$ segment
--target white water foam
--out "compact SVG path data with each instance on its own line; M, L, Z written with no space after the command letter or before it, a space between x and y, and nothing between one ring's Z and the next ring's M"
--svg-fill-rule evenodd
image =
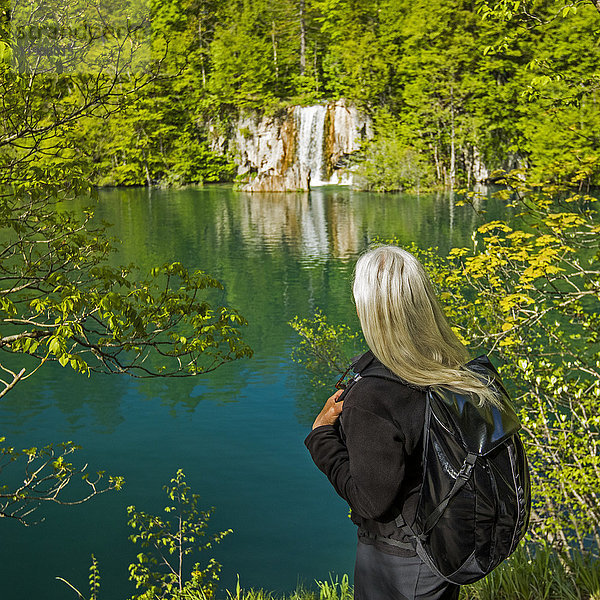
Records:
M327 107L323 105L315 105L311 106L295 106L294 113L298 129L297 150L297 155L301 170L310 174L310 187L324 185L331 183L325 178L324 169L324 155L323 148L325 121Z

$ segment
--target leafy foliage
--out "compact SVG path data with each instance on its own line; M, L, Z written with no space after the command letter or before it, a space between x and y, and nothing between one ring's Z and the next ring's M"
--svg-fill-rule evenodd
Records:
M303 365L314 374L313 384L329 388L328 377L331 373L344 373L348 367L350 355L356 352L359 334L353 331L346 325L333 325L328 322L326 316L318 309L312 317L303 319L296 316L289 324L301 338L299 345L293 349L292 356L293 360Z
M589 0L560 0L497 2L455 0L434 6L422 0L283 0L275 4L261 0L226 2L222 0L130 0L122 4L109 3L100 15L111 27L105 32L85 1L71 3L68 9L58 0L36 8L42 16L41 38L11 35L27 22L24 5L4 8L3 66L16 65L17 78L3 89L7 98L21 98L25 117L43 117L61 127L60 134L45 142L62 151L35 158L40 165L59 167L84 161L95 182L104 185L181 185L214 181L231 181L234 177L233 157L226 154L226 137L240 111L277 113L292 104L306 104L346 98L376 115L383 109L394 118L380 125L378 138L363 155L364 183L368 189L388 190L429 181L449 186L486 179L491 169L525 167L540 175L569 178L598 147L599 31L598 4ZM92 25L90 36L73 44L74 20ZM51 22L57 25L56 43L49 44L45 29ZM556 164L566 152L572 156L567 174ZM111 101L96 105L92 97L106 93ZM27 72L37 73L30 96ZM28 145L23 143L18 154L26 153ZM589 180L598 184L597 171Z
M98 562L93 554L92 556L92 563L90 567L89 577L90 595L89 600L99 600L100 576ZM73 590L78 596L79 600L85 600L83 594L68 581L61 577L57 577L56 579L60 580Z
M451 271L443 270L436 274L438 285L448 289L445 296L451 316L463 327L465 337L479 346L496 352L503 365L502 370L513 384L527 438L535 492L533 533L560 548L576 543L582 551L600 543L597 488L599 429L597 409L600 398L600 347L598 333L600 318L600 295L597 198L579 194L562 194L553 186L541 191L530 188L517 178L507 178L511 202L520 210L521 229L504 222L491 222L479 228L472 249L456 249L451 252Z
M91 473L87 471L87 465L81 468L74 466L68 458L80 448L70 441L40 448L33 447L22 450L7 446L0 447L0 472L4 477L15 462L24 462L24 475L21 482L12 488L7 485L0 486L0 517L14 518L24 525L30 525L29 516L43 503L53 503L63 505L75 505L85 502L94 496L112 490L120 490L125 481L122 477L108 476L102 471ZM80 484L75 486L75 492L70 487L71 497L66 497L66 487L80 479ZM1 437L0 444L5 444L5 438ZM79 492L82 485L83 491Z
M374 122L375 128L375 137L363 145L360 155L355 158L356 166L351 170L357 183L361 189L381 192L410 189L423 189L434 184L434 175L433 170L419 150L419 141L406 126L401 124L387 111L381 111L376 114Z
M207 537L206 529L212 511L199 511L197 505L199 494L190 493L190 487L186 484L184 472L180 468L169 485L164 488L171 503L164 510L167 515L167 519L140 511L133 506L127 508L130 519L128 523L136 532L128 539L151 551L138 553L137 562L129 566L131 580L135 582L136 587L146 590L132 598L138 600L169 599L176 600L194 598L213 598L221 565L211 558L205 567L201 568L199 563L195 563L187 580L186 558L194 552L210 549L212 545L221 541L232 530L227 530ZM173 521L167 520L173 516Z
M55 1L29 4L1 2L0 41L0 197L0 345L0 398L51 360L85 375L95 371L126 373L135 377L190 376L213 370L225 362L251 354L238 329L246 322L234 309L211 305L210 291L223 288L219 282L201 271L191 271L176 263L159 266L144 275L134 266L116 266L109 258L115 247L104 226L94 222L91 209L78 216L67 211L68 202L78 196L94 196L90 178L97 161L90 147L80 143L86 133L85 124L95 124L102 134L102 126L123 112L145 88L159 85L168 44L151 35L148 11L136 0L124 3L109 2L99 6L84 2ZM76 468L65 459L78 448L72 442L20 451L6 446L0 450L6 464L20 465L26 472L22 483L2 489L1 515L25 521L33 509L43 502L76 503L122 485L122 479L88 475L86 468ZM65 500L65 487L81 476L87 489L78 500ZM190 143L190 152L200 151Z
M67 212L60 212L60 205L43 195L38 196L30 191L20 195L8 195L0 199L0 222L5 232L1 250L0 274L3 288L0 292L0 320L3 325L0 348L11 354L27 354L35 359L34 366L15 372L1 362L0 366L8 376L4 381L0 396L4 395L19 381L31 375L46 361L54 360L81 373L100 371L128 374L141 377L191 375L212 370L227 361L249 355L251 350L241 341L237 327L246 323L235 311L222 307L214 309L201 295L202 290L222 287L220 283L201 271L190 272L177 262L153 269L147 278L141 278L134 266L114 267L107 262L113 247L103 227L91 226L91 211L81 218ZM157 363L148 358L149 351L161 360Z
M542 544L535 547L520 545L511 557L485 578L474 584L460 587L460 600L550 600L557 598L572 600L596 600L600 595L600 561L578 552L558 553L549 546ZM348 575L344 575L340 578L331 576L329 581L317 581L318 593L300 587L288 595L280 596L263 589L242 589L239 578L234 592L227 590L227 600L352 600L353 590L349 583ZM90 600L100 600L98 595L100 576L96 559L93 555L89 578L90 592ZM192 591L183 596L188 600L204 600L205 596L199 591ZM77 593L80 600L85 600L84 596L72 584L61 577L57 577ZM176 591L171 598L181 598Z

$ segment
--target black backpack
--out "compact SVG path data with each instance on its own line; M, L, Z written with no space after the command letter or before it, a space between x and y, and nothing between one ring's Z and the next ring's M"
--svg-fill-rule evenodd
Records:
M525 534L529 521L531 499L528 465L522 442L519 436L520 423L497 372L486 355L468 362L467 367L486 378L499 394L504 407L502 411L494 407L480 407L470 394L460 394L438 386L431 386L426 391L426 404L423 440L423 479L414 523L409 526L400 514L395 524L409 535L416 552L433 571L449 582L457 584L473 583L489 573L512 553ZM374 362L355 377L375 376L404 382L380 363ZM376 536L379 541L402 547L406 545L390 538Z

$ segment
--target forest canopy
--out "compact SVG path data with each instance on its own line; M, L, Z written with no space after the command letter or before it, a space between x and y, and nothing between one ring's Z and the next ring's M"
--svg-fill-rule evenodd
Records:
M119 101L121 110L113 115L89 114L63 133L71 155L90 166L95 183L102 185L170 185L233 180L235 173L232 156L221 156L214 139L228 134L240 113L250 111L275 114L289 106L346 99L374 116L375 137L356 158L360 163L379 162L388 170L399 163L410 177L367 177L365 187L383 190L399 187L469 184L485 175L493 180L494 169L527 169L531 175L569 181L582 163L596 157L600 116L598 107L600 16L593 2L566 3L560 0L500 3L492 14L485 3L459 0L433 4L418 0L285 0L275 3L264 0L129 0L116 6L90 3L71 3L65 12L60 0L48 5L43 27L24 29L27 18L19 4L4 3L3 59L25 70L34 68L13 51L16 45L52 38L66 47L74 40L73 23L79 23L78 35L117 46L127 28L135 30L134 42L139 46L131 70L151 69L158 75L142 87L131 83L130 72L118 81L124 93ZM50 92L61 105L75 102L79 82L93 75L94 68L57 59L45 72ZM116 59L123 60L132 47L123 44ZM585 183L598 184L598 169L594 169Z

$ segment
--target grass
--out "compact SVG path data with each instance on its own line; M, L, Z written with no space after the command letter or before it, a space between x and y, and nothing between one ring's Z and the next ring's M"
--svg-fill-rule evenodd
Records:
M487 577L477 583L461 587L460 600L600 600L600 561L578 554L562 555L545 546L537 546L533 549L521 545L510 559L501 565ZM240 587L239 580L234 593L227 591L227 600L353 600L353 590L349 583L348 575L344 575L341 579L331 577L328 582L317 582L318 592L299 588L289 595L279 596L264 590L245 590Z
M240 586L239 579L234 593L227 591L228 600L353 600L353 589L349 584L349 580L348 575L344 575L340 580L338 577L330 577L330 580L324 582L316 581L319 592L314 592L300 587L289 595L283 596L277 596L270 592L263 590L243 590Z
M571 556L559 554L546 546L536 546L535 549L520 546L510 559L501 565L484 579L476 583L462 588L459 600L600 600L600 562L579 554Z

